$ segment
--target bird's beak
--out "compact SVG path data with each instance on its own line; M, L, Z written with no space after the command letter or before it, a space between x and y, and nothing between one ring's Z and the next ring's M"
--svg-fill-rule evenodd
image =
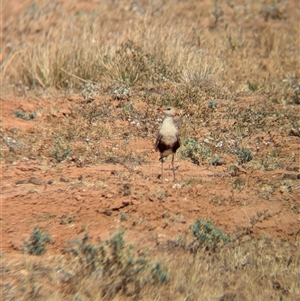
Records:
M183 116L185 113L183 109L179 109L181 110L178 110L178 114L179 116Z

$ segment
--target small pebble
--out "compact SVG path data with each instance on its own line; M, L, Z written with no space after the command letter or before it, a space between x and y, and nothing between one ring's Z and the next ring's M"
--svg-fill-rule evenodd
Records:
M299 167L295 166L287 166L286 169L288 171L293 171L298 172L299 171Z
M29 183L36 185L43 185L43 182L35 177L31 177L29 180Z
M287 179L294 180L298 178L298 175L292 174L284 174L283 177L283 179Z
M67 178L62 176L60 179L61 182L69 182L69 179Z
M111 210L107 208L106 210L105 208L104 214L108 216L111 216L112 215L112 211Z
M182 187L182 185L177 183L175 184L173 184L172 188L175 189L181 189Z
M28 180L18 180L16 183L16 185L27 184L28 182Z

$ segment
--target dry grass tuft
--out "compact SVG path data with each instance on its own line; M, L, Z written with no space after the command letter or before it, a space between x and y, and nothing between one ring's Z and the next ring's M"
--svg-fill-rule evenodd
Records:
M228 237L208 222L198 233L203 237L197 236L197 241L201 242L196 249L195 241L191 233L174 241L169 241L160 246L156 252L150 257L142 250L135 248L124 240L123 231L119 232L106 241L95 244L91 243L86 235L75 243L70 244L70 248L60 257L44 257L42 261L37 258L25 256L23 263L16 264L8 261L5 254L2 259L2 271L6 276L3 282L3 295L7 300L20 297L28 299L63 300L83 299L106 300L127 300L131 299L156 300L181 300L185 298L192 300L222 300L227 294L232 294L234 300L265 300L271 298L285 300L296 300L300 293L300 288L298 279L300 262L299 243L292 244L272 239L267 236L258 237L244 231L236 233ZM213 248L217 243L226 237L226 243ZM194 232L197 221L192 228Z
M198 3L194 1L150 4L146 1L133 4L129 0L113 3L106 1L96 4L91 8L80 9L64 3L54 3L46 1L36 1L32 3L25 3L12 14L8 14L12 8L8 2L4 5L3 63L2 68L6 85L13 85L16 93L22 86L31 91L38 89L53 89L72 91L80 90L84 82L89 81L99 83L106 89L113 86L116 82L125 84L140 92L145 87L154 87L159 89L167 84L172 90L179 84L184 88L193 85L200 86L202 91L213 97L220 95L230 96L238 93L267 92L277 96L280 100L290 97L299 77L297 47L299 43L299 29L298 25L299 13L290 2L275 5L271 0L245 4L242 0L236 0L234 5L216 2Z

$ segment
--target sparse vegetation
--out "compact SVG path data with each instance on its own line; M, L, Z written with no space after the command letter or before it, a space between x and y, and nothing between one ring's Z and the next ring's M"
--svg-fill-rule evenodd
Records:
M195 238L190 245L190 251L195 252L200 251L204 249L208 251L215 252L217 248L222 246L228 242L228 237L217 227L215 227L211 221L201 219L197 219L195 223L192 225L191 230L194 237Z
M242 164L246 163L252 160L253 158L253 156L250 150L248 149L250 148L245 148L237 150L236 149L236 153L239 159L241 165Z
M70 148L68 144L62 137L58 136L55 137L56 142L54 147L53 147L54 149L55 150L51 151L51 157L55 158L58 162L61 162L65 160L70 154L71 153Z
M35 118L36 116L37 115L33 112L29 113L28 115L25 113L18 110L14 110L14 115L15 113L16 117L21 118L25 120L31 120Z
M247 1L241 0L223 1L145 1L81 1L3 1L0 66L1 76L1 122L0 157L3 168L3 209L0 217L3 239L1 262L3 300L180 300L272 300L293 301L300 297L299 270L300 263L299 242L299 136L299 77L300 11L296 0L282 2L273 0ZM150 152L161 120L156 108L162 105L171 105L183 110L178 122L180 130L181 146L176 155L175 165L178 184L161 183L157 176L160 170L158 154ZM128 244L122 231L105 240L99 239L119 229L120 224L126 228L126 235L137 247ZM41 228L36 227L23 245L20 237L37 223ZM84 236L65 249L65 241ZM169 159L164 164L166 174L171 173ZM51 236L40 229L49 229Z
M72 257L76 260L76 268L73 272L74 277L70 278L68 290L80 293L81 283L86 283L87 287L90 287L90 294L110 300L114 297L118 295L141 297L141 291L147 286L166 282L167 278L167 274L162 269L160 262L153 264L142 251L137 257L134 254L134 247L125 242L124 231L121 230L111 237L112 238L98 244L93 244L89 242L88 233L72 247L70 253ZM91 282L92 286L88 283Z
M186 138L183 142L183 146L181 150L180 151L181 156L184 158L188 158L193 163L197 165L201 165L203 160L204 160L210 156L210 154L208 150L197 141L194 139L190 138Z
M46 244L51 242L51 238L49 234L46 232L41 231L38 227L35 227L32 232L31 235L28 240L24 241L24 252L29 254L32 255L41 255L45 253L46 251Z
M82 238L70 243L63 256L56 258L46 259L42 262L37 262L32 258L26 258L26 264L18 266L22 271L21 275L10 262L6 264L6 272L19 276L14 280L23 285L21 290L4 289L5 296L9 294L15 298L21 294L25 299L30 298L52 300L50 295L47 295L48 285L57 285L56 300L64 300L70 298L85 298L109 300L136 299L152 300L156 298L166 300L180 300L183 296L190 295L195 300L206 300L217 294L220 298L225 295L231 293L238 299L250 300L258 296L264 299L269 297L276 298L282 297L287 300L293 300L300 294L300 287L298 281L300 259L299 246L271 238L265 235L261 236L254 235L246 229L234 232L229 237L207 220L199 219L191 226L191 232L181 239L180 246L177 240L169 243L170 247L167 252L158 252L159 261L147 255L146 251L137 248L125 241L123 229L117 232L110 238L104 241L93 243L87 233ZM267 212L261 212L256 215L261 221L268 216ZM229 283L234 283L234 289L226 288ZM197 280L198 286L193 285ZM255 286L257 291L252 291Z

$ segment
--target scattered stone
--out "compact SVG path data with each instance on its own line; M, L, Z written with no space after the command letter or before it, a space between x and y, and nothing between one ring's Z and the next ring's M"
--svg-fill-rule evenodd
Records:
M114 207L111 207L111 210L114 211L119 211L121 209L126 207L130 205L133 205L132 201L122 201L120 204L120 200L116 202L117 203L112 206Z
M60 178L61 183L62 182L68 182L71 181L67 178L63 176Z
M47 182L49 185L55 184L53 183L56 182L52 179Z
M296 180L298 176L294 174L284 174L282 179L285 179Z
M112 214L112 210L111 210L108 208L107 207L104 211L104 214L107 216L111 216Z
M151 225L148 227L148 231L152 231L156 229L157 228L153 225Z
M300 129L298 129L292 128L289 133L290 136L295 136L300 137Z
M166 229L169 225L170 224L166 222L162 227L164 229Z
M216 159L215 157L211 163L212 166L218 166L225 165L227 164L226 160L222 157L216 157Z
M18 180L16 183L16 185L27 184L28 182L28 180L26 179L24 180Z
M167 212L166 212L162 214L162 218L169 218L170 216L171 215Z
M297 179L300 179L300 174L298 174L297 177Z
M295 166L287 166L286 169L288 171L293 171L298 172L299 171L299 167Z
M84 201L81 197L75 196L75 200L79 202L84 202Z
M29 180L29 183L36 185L43 185L44 183L40 180L35 177L31 177Z
M122 203L124 206L124 207L134 204L130 201L122 201Z
M182 185L177 183L175 184L173 184L172 188L175 189L181 189L182 187Z

